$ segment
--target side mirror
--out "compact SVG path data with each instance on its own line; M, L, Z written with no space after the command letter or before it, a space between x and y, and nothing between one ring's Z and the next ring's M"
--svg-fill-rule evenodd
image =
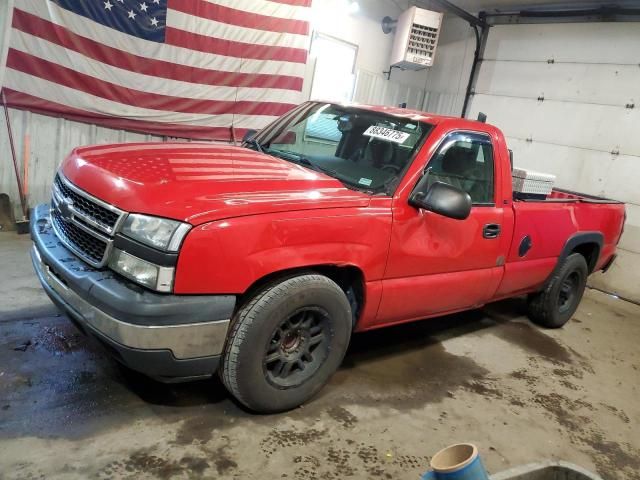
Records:
M409 199L409 204L415 207L430 211L453 219L462 220L466 219L469 215L472 207L472 202L468 193L448 184L440 182L436 182L426 189L426 182L421 181L411 195Z
M242 144L243 143L250 141L257 133L257 130L253 129L248 129L244 135L242 140Z

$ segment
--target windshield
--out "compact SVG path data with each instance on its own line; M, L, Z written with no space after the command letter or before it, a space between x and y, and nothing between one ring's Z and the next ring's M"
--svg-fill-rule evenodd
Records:
M427 123L357 108L325 103L305 103L264 129L251 140L244 142L246 146L325 173L341 181L347 186L370 192L389 192L394 188L432 127Z

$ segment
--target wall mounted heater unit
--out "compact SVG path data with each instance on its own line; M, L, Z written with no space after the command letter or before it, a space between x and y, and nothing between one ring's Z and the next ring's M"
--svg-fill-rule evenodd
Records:
M395 37L391 57L391 65L402 69L413 70L420 70L433 65L438 39L444 14L415 7L411 8L401 14L397 21Z

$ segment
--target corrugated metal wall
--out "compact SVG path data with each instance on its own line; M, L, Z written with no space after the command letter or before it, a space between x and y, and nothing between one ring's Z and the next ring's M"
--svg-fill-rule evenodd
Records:
M376 104L392 106L397 106L402 103L407 103L407 108L418 109L422 108L425 93L423 88L411 85L405 85L392 79L388 80L380 74L367 71L362 69L357 72L355 91L353 100L358 103L367 104Z
M470 25L460 18L445 15L441 33L433 67L428 70L426 80L424 101L421 109L428 112L444 115L460 116L470 73L475 45L475 41Z

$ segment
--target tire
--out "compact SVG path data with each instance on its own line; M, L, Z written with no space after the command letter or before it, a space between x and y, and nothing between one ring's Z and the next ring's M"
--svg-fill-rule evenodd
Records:
M575 253L568 256L554 274L551 280L543 291L529 296L527 308L528 317L535 323L547 328L559 328L565 325L575 312L582 298L585 289L588 272L588 267L585 259L580 253Z
M313 397L325 384L342 362L350 340L352 325L351 308L346 296L337 284L327 277L311 273L287 278L277 283L268 285L258 292L241 307L234 317L223 354L220 376L225 386L236 399L251 410L261 413L273 413L285 411L296 407Z

